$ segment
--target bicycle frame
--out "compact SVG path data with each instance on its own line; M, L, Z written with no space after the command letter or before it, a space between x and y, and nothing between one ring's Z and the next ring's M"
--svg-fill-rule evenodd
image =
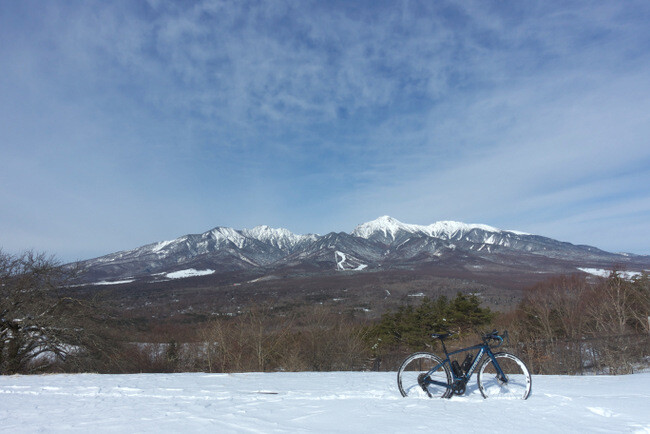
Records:
M443 339L441 339L443 350L445 354L445 359L440 363L427 372L425 382L429 384L433 384L444 387L449 389L453 389L453 384L460 380L461 380L465 383L469 382L470 379L483 356L486 355L491 359L497 371L499 378L504 379L501 381L508 382L507 377L503 372L496 359L488 343L486 342L472 346L449 352L447 350ZM453 369L451 369L451 361L450 356L461 353L475 350L479 350L467 372L460 377L456 376ZM452 384L432 380L429 375L436 371L445 364L449 365L449 370L453 378Z

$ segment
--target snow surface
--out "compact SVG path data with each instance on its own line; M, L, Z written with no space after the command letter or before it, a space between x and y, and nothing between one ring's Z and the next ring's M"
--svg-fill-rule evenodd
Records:
M325 432L329 433L480 432L639 432L650 433L650 373L621 376L534 376L532 394L528 400L483 400L474 383L468 384L468 395L450 399L402 398L397 390L395 373L332 372L326 373L169 374L107 375L90 374L27 376L0 376L0 427L6 433L45 432L150 432L289 433Z
M586 273L606 278L610 276L612 270L601 269L591 268L579 268L577 269ZM618 274L624 279L631 280L636 277L640 277L642 274L641 272L633 271L619 271Z
M162 241L154 245L150 250L154 253L159 253L168 246L177 241L175 240L169 240L167 241Z
M204 270L198 270L191 268L189 269L181 270L165 274L166 277L170 279L180 279L189 277L209 275L215 273L215 270L208 269Z
M125 279L127 280L109 281L101 281L93 283L92 285L115 285L122 284L131 283L135 281L135 279Z
M206 233L202 234L202 238L211 238L215 240L219 243L224 243L231 242L239 248L243 248L247 238L233 228L218 227Z

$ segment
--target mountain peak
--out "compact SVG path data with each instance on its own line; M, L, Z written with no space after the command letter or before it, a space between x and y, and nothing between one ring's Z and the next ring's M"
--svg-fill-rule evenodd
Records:
M403 230L409 232L413 232L413 225L405 224L396 219L389 216L382 216L374 220L358 225L351 234L363 238L369 238L372 234L381 233L388 238L394 239L398 231Z
M295 235L288 230L283 228L272 228L266 225L260 225L250 229L243 229L242 233L253 238L260 239L264 239L280 237L291 237Z
M310 270L330 266L338 270L383 269L394 265L409 266L419 263L435 263L444 255L452 262L483 264L487 256L498 250L500 256L488 259L489 264L505 261L501 264L512 268L517 264L533 265L542 258L541 270L551 269L548 264L570 268L575 264L584 267L601 267L610 263L637 264L647 270L649 258L615 255L587 246L576 246L539 236L532 236L518 232L501 230L483 224L469 224L453 221L440 221L427 225L407 224L386 215L357 226L352 233L331 233L324 236L312 235L296 235L286 229L263 225L241 230L224 227L217 227L202 234L190 234L174 240L151 244L133 250L120 252L81 263L88 273L86 278L117 279L146 274L177 271L181 267L189 268L206 267L223 272L279 267L300 267L304 265Z
M272 228L266 225L255 226L253 229L243 229L241 232L243 236L274 245L279 248L293 247L302 241L315 238L313 235L298 235L293 233L287 229L283 228Z
M499 229L488 225L480 224L470 224L454 221L439 221L425 227L428 235L439 234L445 234L451 236L457 233L465 233L474 229L478 229L487 232L491 232L498 233L503 232Z
M387 239L395 240L399 231L403 231L409 233L420 233L429 236L447 238L467 233L474 229L478 229L484 231L498 233L502 232L501 230L491 226L480 224L470 224L453 221L439 221L427 226L403 223L393 217L387 216L382 216L374 220L358 225L351 234L366 239L374 235L382 236Z

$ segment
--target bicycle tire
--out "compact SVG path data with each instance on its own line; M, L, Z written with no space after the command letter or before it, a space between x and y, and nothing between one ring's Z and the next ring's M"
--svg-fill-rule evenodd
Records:
M427 397L432 398L436 397L445 398L451 395L451 376L448 366L435 354L423 352L419 352L408 356L402 363L398 371L397 376L398 387L400 392L403 397ZM425 384L419 379L436 366L439 367L428 378L443 384L434 384L427 381Z
M478 370L477 379L479 389L484 398L496 398L527 399L530 395L532 388L532 380L528 369L523 361L517 357L509 353L503 352L493 354L497 362L503 373L506 375L507 381L503 381L499 376L491 358L486 358L482 363Z

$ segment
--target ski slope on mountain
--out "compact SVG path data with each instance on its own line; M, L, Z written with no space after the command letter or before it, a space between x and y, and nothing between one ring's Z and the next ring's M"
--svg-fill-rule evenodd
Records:
M29 376L0 376L0 424L3 432L19 433L40 431L51 432L208 432L231 433L254 432L270 433L321 432L353 433L456 432L639 432L650 433L650 373L621 376L534 376L532 394L528 400L484 400L472 381L466 395L448 400L402 398L397 389L394 373L345 372L307 373L185 374L98 375L94 374Z

